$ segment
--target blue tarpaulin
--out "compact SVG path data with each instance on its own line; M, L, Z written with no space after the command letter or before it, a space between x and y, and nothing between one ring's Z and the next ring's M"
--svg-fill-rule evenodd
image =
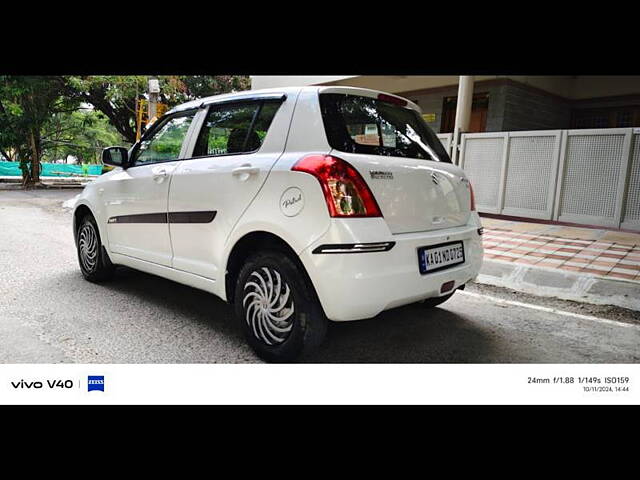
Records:
M81 165L41 163L41 176L63 176L82 175L83 173ZM0 176L16 176L21 177L22 173L19 162L0 162ZM89 175L100 175L102 172L102 165L89 165Z

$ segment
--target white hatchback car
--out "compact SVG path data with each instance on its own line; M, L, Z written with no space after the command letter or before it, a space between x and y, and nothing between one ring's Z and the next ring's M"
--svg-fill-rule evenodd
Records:
M482 262L481 223L475 208L472 188L463 171L452 163L438 138L423 121L419 107L406 99L378 91L345 87L301 87L242 92L211 97L178 106L159 119L130 150L114 146L103 151L103 163L119 167L86 186L75 205L73 225L81 270L87 281L103 281L112 276L115 265L124 265L207 291L233 304L249 344L266 361L291 361L321 343L328 321L347 321L371 318L385 310L416 302L432 307L444 301L478 274Z

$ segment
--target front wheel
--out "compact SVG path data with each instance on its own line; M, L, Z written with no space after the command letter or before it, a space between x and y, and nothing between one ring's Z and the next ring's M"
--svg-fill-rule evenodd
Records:
M234 301L236 314L240 321L246 340L259 357L268 362L289 362L307 354L320 345L326 333L327 321L311 286L299 266L283 252L275 251L265 251L250 257L241 269L237 278Z
M115 268L108 257L102 245L98 228L94 218L90 215L86 215L81 221L76 234L76 239L78 258L81 271L85 279L92 282L100 282L110 279L113 275Z

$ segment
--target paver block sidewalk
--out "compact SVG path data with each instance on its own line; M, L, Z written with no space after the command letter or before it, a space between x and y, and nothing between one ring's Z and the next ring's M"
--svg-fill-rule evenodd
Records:
M574 273L608 279L622 280L640 284L640 234L600 229L593 229L524 222L518 222L488 218L481 218L485 229L483 243L485 250L485 259L531 266L560 271L569 271Z

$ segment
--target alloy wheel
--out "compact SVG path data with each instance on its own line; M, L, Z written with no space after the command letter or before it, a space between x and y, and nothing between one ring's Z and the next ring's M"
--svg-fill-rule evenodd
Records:
M290 287L277 271L271 268L263 267L249 274L245 284L243 294L243 306L245 310L245 320L251 329L255 337L269 346L281 344L287 339L293 326L294 303Z
M90 273L94 271L96 267L98 259L98 238L94 226L90 223L85 223L81 228L78 237L78 246L82 265L86 272Z

